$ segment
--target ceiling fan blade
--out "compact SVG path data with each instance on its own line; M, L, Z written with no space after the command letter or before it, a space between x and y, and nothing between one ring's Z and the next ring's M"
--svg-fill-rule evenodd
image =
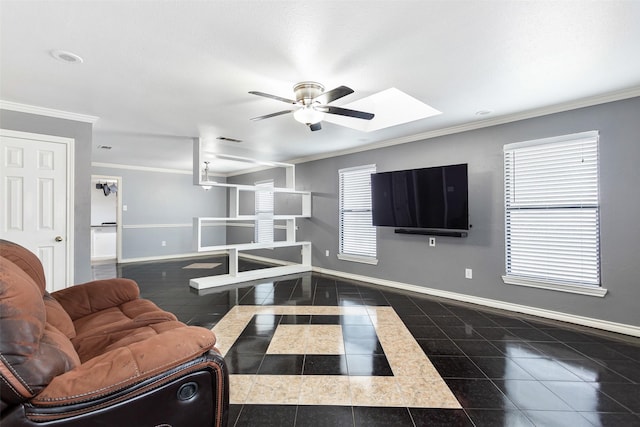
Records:
M373 120L374 114L366 112L338 107L332 106L320 106L315 108L319 111L331 114L335 114L345 116L367 120Z
M319 121L318 123L312 124L309 125L310 130L313 131L317 131L322 129L321 124Z
M285 110L265 115L252 118L249 120L256 121L261 120L277 116L285 114L291 113L296 110Z
M249 91L250 94L256 95L288 103L293 104L297 104L297 101L273 95L262 92L256 91Z
M327 104L350 94L354 92L354 90L348 87L344 86L339 86L339 87L323 93L315 98L314 101L318 101L322 104Z

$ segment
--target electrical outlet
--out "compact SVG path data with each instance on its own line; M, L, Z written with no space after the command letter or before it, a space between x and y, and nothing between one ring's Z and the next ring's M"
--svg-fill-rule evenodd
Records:
M330 251L328 250L325 251L325 256L328 257L330 256Z
M465 278L468 279L472 279L472 269L468 268L465 268Z
M429 237L429 246L431 247L435 247L436 245L436 238L434 237Z
M162 241L161 244L161 246L165 247L166 245L166 241Z

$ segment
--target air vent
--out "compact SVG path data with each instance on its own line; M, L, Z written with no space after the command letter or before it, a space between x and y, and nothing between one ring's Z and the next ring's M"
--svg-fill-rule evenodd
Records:
M244 141L238 139L221 136L220 136L216 138L217 140L226 141L237 143L240 143Z

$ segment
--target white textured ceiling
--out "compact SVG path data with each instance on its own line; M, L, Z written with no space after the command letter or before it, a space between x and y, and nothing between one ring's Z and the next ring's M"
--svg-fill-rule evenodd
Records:
M632 93L640 88L640 1L223 1L0 1L1 34L0 100L96 116L93 161L100 162L182 169L191 169L191 137L228 137L242 139L243 143L217 142L219 152L284 161L397 140L477 121L504 117L614 93ZM311 132L289 114L253 123L249 118L286 109L288 105L246 93L252 89L291 98L293 84L306 80L320 81L328 89L345 84L356 92L334 103L340 106L393 87L441 111L440 115L372 132L363 132L326 122L321 131ZM57 48L83 56L84 63L72 65L54 60L48 53ZM490 116L477 116L479 110L493 110ZM99 144L113 146L109 151L96 149Z

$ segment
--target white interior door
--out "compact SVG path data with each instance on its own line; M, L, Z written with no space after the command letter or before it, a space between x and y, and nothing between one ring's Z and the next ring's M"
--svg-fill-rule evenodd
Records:
M0 210L0 231L3 238L20 244L37 254L43 265L47 282L47 290L52 291L61 289L70 284L71 274L68 256L70 242L68 202L69 195L68 178L68 150L72 149L66 138L61 138L7 131L3 130L0 136L0 182L0 198L3 206Z

